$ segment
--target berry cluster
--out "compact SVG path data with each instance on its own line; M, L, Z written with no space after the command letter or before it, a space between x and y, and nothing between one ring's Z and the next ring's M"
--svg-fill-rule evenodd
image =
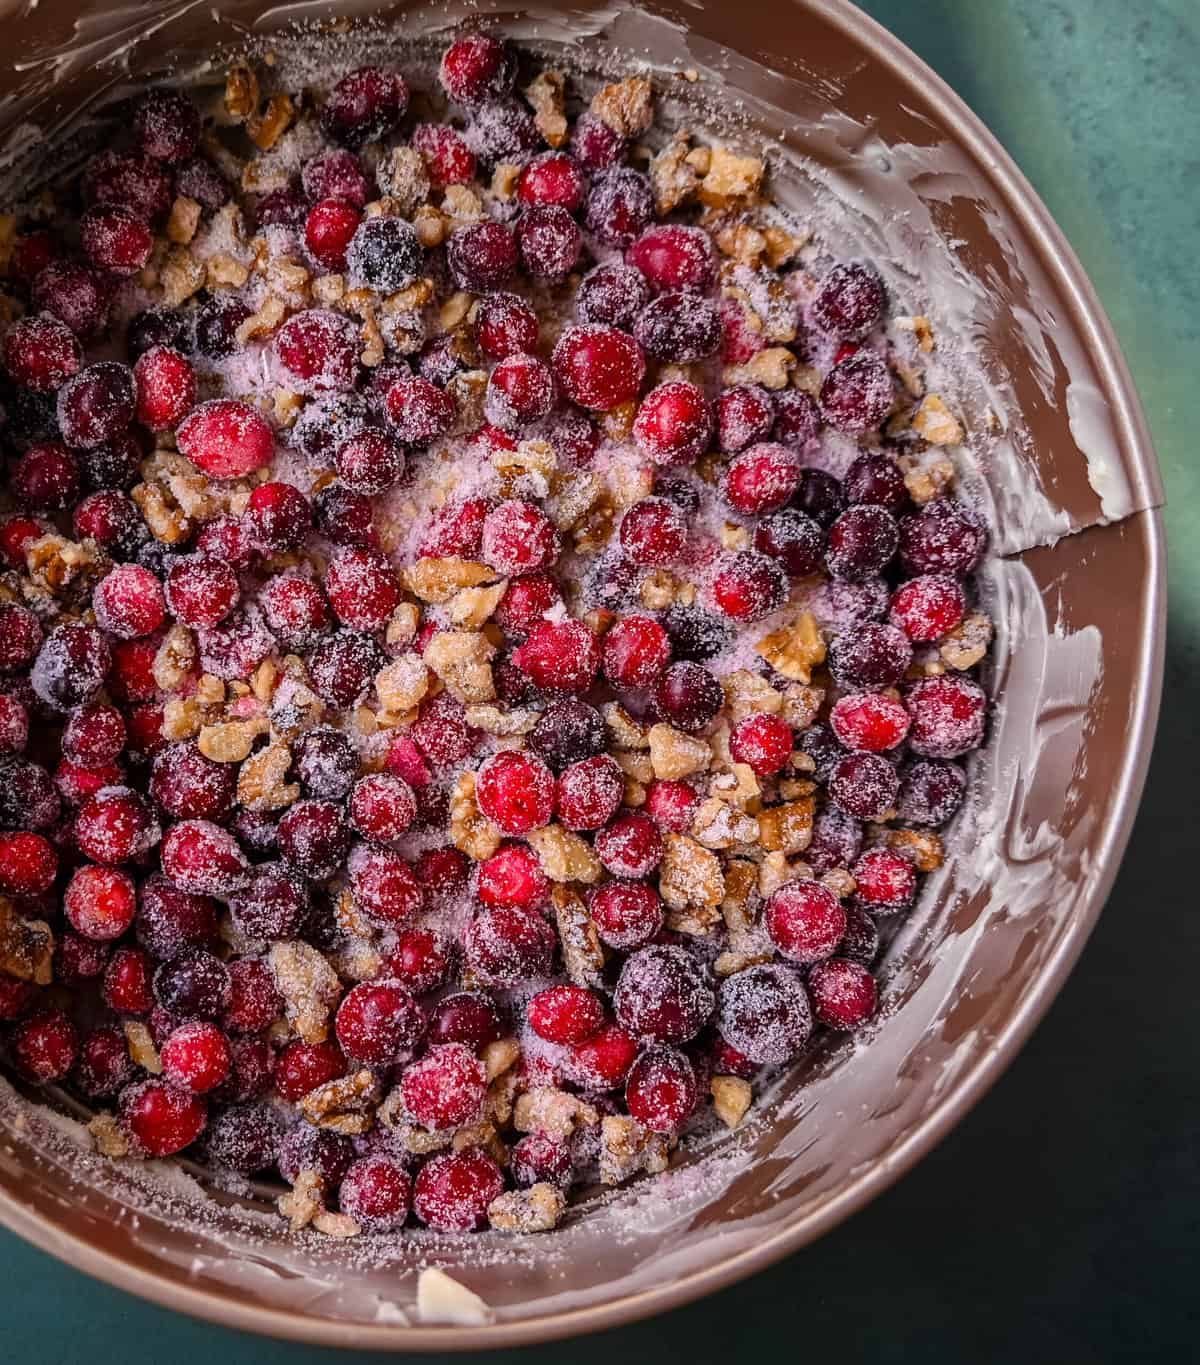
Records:
M723 189L716 152L678 163L674 181L635 167L651 114L646 81L610 86L570 125L514 94L523 57L494 37L470 33L448 47L426 106L446 109L443 122L413 122L406 78L375 66L344 75L289 135L310 150L293 183L254 194L228 183L192 100L161 88L136 101L127 145L98 153L62 199L84 205L79 223L22 221L6 267L14 317L0 336L3 436L14 508L0 524L0 894L0 1016L5 1056L28 1082L66 1085L116 1118L106 1140L137 1155L192 1154L239 1175L276 1170L367 1231L549 1225L520 1192L658 1168L676 1139L712 1114L735 1126L762 1071L799 1057L816 1026L851 1031L875 1013L879 921L909 909L967 787L960 759L983 740L987 699L971 674L990 638L969 591L987 539L907 414L882 278L864 262L837 263L763 218L762 166ZM258 237L178 299L169 269L185 221L197 245L239 226ZM259 279L285 267L302 280L271 318Z

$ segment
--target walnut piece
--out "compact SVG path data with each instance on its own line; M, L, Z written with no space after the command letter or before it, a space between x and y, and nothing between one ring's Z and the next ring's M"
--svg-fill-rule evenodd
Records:
M508 580L502 579L496 583L483 587L463 588L448 603L448 614L453 625L470 630L478 631L491 617L508 587Z
M765 162L759 157L738 155L729 148L714 146L711 150L709 169L699 187L699 199L707 206L721 210L747 204L760 191L765 173Z
M974 613L969 615L953 630L944 637L939 646L940 657L952 668L962 671L969 669L982 660L990 647L994 632L991 618L983 613Z
M719 850L728 849L737 844L749 844L757 841L759 830L758 821L716 796L710 796L700 804L693 817L692 834L700 844L709 849Z
M566 1207L565 1195L558 1186L545 1182L539 1182L525 1189L511 1191L497 1197L487 1208L489 1225L496 1230L525 1234L551 1230L561 1221Z
M793 621L760 640L755 651L779 673L786 678L807 684L811 681L812 669L825 661L826 646L812 612L804 611Z
M568 125L565 115L565 79L562 73L556 70L548 69L541 72L524 90L525 97L534 111L535 126L550 147L559 148L567 141Z
M124 1130L113 1115L105 1111L100 1111L87 1123L87 1128L92 1137L95 1149L99 1154L112 1159L120 1159L129 1156L131 1151L129 1142Z
M527 841L533 847L543 871L550 880L557 883L578 882L589 884L596 882L602 874L602 866L588 843L578 835L556 823L528 832Z
M584 903L580 897L564 885L557 884L551 889L557 928L567 974L574 984L594 988L600 988L605 957L596 926L588 915Z
M207 758L220 763L240 763L249 756L255 740L259 735L267 733L270 727L266 716L259 716L250 719L229 721L202 727L197 743L200 750Z
M374 1125L374 1112L380 1100L379 1082L371 1070L363 1069L352 1074L323 1084L306 1094L300 1101L301 1110L308 1121L321 1128L327 1128L347 1136L354 1136L369 1132Z
M298 800L301 793L300 785L285 781L292 762L291 750L281 744L272 744L245 759L239 771L237 787L238 802L249 809L258 812L284 809Z
M664 216L694 198L703 174L693 158L687 133L676 133L672 139L650 162L649 173L658 213Z
M293 1030L302 1041L313 1043L325 1041L329 1035L328 1018L341 996L341 986L335 971L317 949L301 941L275 943L269 951L268 959L274 975L277 989L285 1001L287 1018Z
M423 660L443 683L450 694L465 705L493 700L496 696L491 666L496 649L484 634L478 631L443 631L434 635L425 648Z
M130 1057L139 1066L151 1074L158 1075L163 1069L159 1053L147 1026L140 1021L126 1020L123 1025Z
M944 864L944 849L942 839L936 832L928 830L897 829L888 831L886 838L888 846L907 855L920 873L928 873L936 870Z
M54 939L47 923L41 920L27 920L20 918L13 903L6 897L0 895L0 971L16 979L40 985L49 985L53 977L53 959Z
M911 422L912 429L932 445L958 445L964 440L964 431L959 421L950 411L939 395L930 393L926 395Z
M564 1142L581 1126L592 1127L599 1123L600 1116L596 1109L573 1095L555 1088L537 1087L526 1092L518 1097L513 1111L513 1127L519 1132L526 1133L537 1132Z
M317 1171L310 1169L299 1171L291 1190L277 1199L277 1206L281 1214L288 1219L292 1230L297 1231L311 1224L316 1217L324 1211L325 1184L323 1179Z
M590 110L600 121L625 138L637 138L649 129L653 120L653 89L650 81L642 77L629 77L619 82L605 86L594 95L590 104Z
M488 565L455 557L434 558L422 557L402 572L405 585L423 601L436 604L448 603L461 589L475 587L495 579L497 575Z
M728 1075L714 1075L709 1086L714 1104L714 1111L727 1128L732 1129L739 1125L749 1108L753 1098L753 1091L749 1082L739 1077Z
M810 795L759 812L758 818L759 830L759 842L764 849L789 856L805 851L811 842L815 798Z
M664 837L664 852L659 867L659 889L665 904L674 908L719 906L724 897L724 880L720 858L687 835L668 833Z
M168 240L173 243L187 246L194 237L200 221L202 208L199 202L186 196L177 196L173 203L165 229Z
M476 862L490 857L499 848L502 838L500 831L480 812L475 791L475 773L465 770L457 780L451 796L449 832L451 844Z
M651 726L648 736L651 763L654 777L659 779L674 780L707 770L712 760L712 752L706 741L684 734L663 721Z
M666 1137L649 1132L630 1116L609 1115L601 1121L599 1168L601 1183L605 1185L617 1185L641 1171L655 1174L665 1170L668 1164L668 1143Z

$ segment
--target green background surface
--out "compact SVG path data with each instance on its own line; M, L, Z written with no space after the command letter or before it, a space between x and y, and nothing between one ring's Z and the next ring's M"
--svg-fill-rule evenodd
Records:
M1200 465L1192 450L1200 345L1200 115L1200 0L870 0L863 6L925 58L974 108L1030 177L1080 255L1120 335L1154 431L1167 485L1171 612L1164 711L1143 809L1112 900L1073 977L1017 1063L954 1134L891 1191L825 1239L748 1282L659 1319L576 1342L492 1354L503 1363L759 1360L1020 1362L1024 1365L1197 1360L1200 1205L1200 1052L1196 1003L1200 918L1188 872L1195 863L1196 660L1200 604L1200 534L1195 525ZM51 1365L100 1357L124 1362L329 1362L336 1353L245 1337L170 1314L92 1281L0 1232L0 1360Z

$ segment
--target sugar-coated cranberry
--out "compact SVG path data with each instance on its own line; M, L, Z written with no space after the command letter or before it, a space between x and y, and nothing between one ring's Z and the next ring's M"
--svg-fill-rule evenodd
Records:
M921 679L906 689L904 700L912 719L909 741L912 751L923 757L945 759L955 758L978 747L982 741L986 719L987 699L981 687L969 678L950 673Z
M450 962L445 947L431 930L411 927L401 933L387 959L387 971L414 995L427 994L443 985L449 972Z
M257 411L241 401L232 399L212 399L196 407L179 426L176 435L179 452L210 477L221 479L242 477L259 468L269 466L273 457L274 439L269 425ZM296 318L304 318L309 314L299 314Z
M384 137L398 125L408 107L409 93L406 83L398 73L374 67L363 67L350 72L333 87L321 111L321 125L326 135L339 144L352 148L356 148Z
M142 152L156 160L171 163L182 162L195 153L200 137L200 118L196 107L187 96L178 91L156 86L139 96L133 112L132 127L134 139Z
M821 961L834 953L846 930L846 914L837 896L820 882L809 879L789 882L774 892L767 903L764 916L766 927L772 941L781 954L794 961L805 964Z
M724 390L717 401L717 436L720 450L730 453L737 453L756 443L763 441L770 434L775 416L775 408L770 394L764 389L754 386L741 386Z
M619 1023L633 1036L662 1043L682 1043L695 1036L707 1021L713 1009L714 996L702 965L683 949L667 946L652 946L637 950L626 961L613 996L613 1006Z
M884 568L895 555L899 542L899 532L894 517L882 507L872 504L861 504L847 508L830 527L826 561L829 571L840 578L859 580Z
M499 360L511 355L531 352L536 348L539 330L537 317L531 306L517 295L506 293L494 293L481 298L476 317L476 337L481 350L488 355Z
M0 768L0 826L23 830L47 830L57 822L61 809L61 804L53 780L47 770L40 765L22 758L8 758Z
M75 1063L79 1045L77 1029L66 1014L56 1009L47 1009L22 1019L11 1032L9 1039L10 1055L18 1070L29 1079L40 1084L49 1084L64 1078Z
M646 175L628 168L614 168L597 175L588 195L585 212L587 226L598 239L606 245L627 248L653 221L655 211L653 191Z
M639 881L610 881L591 891L588 900L589 913L602 940L613 947L628 950L642 947L653 939L662 928L664 911L660 897L651 884ZM661 837L658 845L661 857ZM654 843L646 838L645 843Z
M621 878L641 878L649 875L661 860L664 845L659 829L651 817L639 811L629 811L618 815L603 829L597 832L594 843L596 853L605 869Z
M315 1170L325 1181L328 1188L338 1187L354 1158L354 1145L350 1139L332 1130L315 1128L306 1121L300 1121L287 1131L280 1141L277 1160L280 1172L285 1180L294 1184L302 1171Z
M830 474L820 470L808 469L802 471L799 487L793 504L808 515L822 527L830 527L843 510L845 501L840 482Z
M945 574L961 576L971 572L980 563L987 540L986 528L962 503L943 498L932 501L917 513L902 520L900 527L900 558L906 570L914 574Z
M64 895L63 908L67 918L77 931L86 938L102 942L118 938L128 930L134 921L136 909L136 889L131 877L113 868L88 865L77 869Z
M582 694L590 688L599 669L601 649L600 642L593 631L583 622L569 620L561 622L541 621L534 626L524 644L512 653L512 662L543 692Z
M509 1170L518 1186L527 1187L541 1183L549 1183L564 1187L570 1183L574 1163L570 1147L565 1143L537 1132L525 1135L511 1148Z
M477 791L481 811L504 832L511 835L522 835L549 823L553 810L555 786L553 775L543 762L531 754L514 751L502 751L488 760L478 772Z
M845 813L862 820L881 820L895 805L899 784L895 768L885 759L873 753L855 752L842 757L834 768L829 780L829 792L832 799Z
M157 1004L177 1017L218 1018L228 1005L230 990L228 970L219 958L204 949L195 948L185 950L157 968L153 980L153 990Z
M614 264L596 267L582 281L576 294L576 313L581 322L605 325L628 330L650 299L649 286L640 272L630 266Z
M396 1158L380 1153L360 1157L350 1164L343 1175L338 1191L339 1209L362 1228L375 1232L391 1232L402 1227L409 1213L412 1191L412 1180L404 1167Z
M250 879L250 868L243 852L232 835L209 821L201 820L187 820L173 826L163 840L161 858L164 873L181 889L205 895L227 896L244 886Z
M462 992L444 997L434 1007L429 1021L428 1036L430 1043L463 1043L475 1050L499 1039L504 1033L505 1025L496 1005L488 995L480 992Z
M755 621L777 609L786 599L788 588L787 574L778 561L756 551L741 551L723 557L713 575L711 591L713 604L727 616L736 621Z
M656 359L676 363L690 363L702 360L714 354L720 345L721 332L720 315L715 305L697 294L686 291L671 290L661 294L642 310L634 325L634 336L645 352Z
M794 747L794 740L791 728L781 716L764 713L756 713L741 719L734 727L729 740L730 752L735 761L748 764L759 777L771 776L787 765Z
M135 929L138 943L157 958L164 959L173 957L187 948L209 945L217 941L218 903L206 894L186 891L155 873L141 885Z
M671 657L671 644L666 631L661 624L646 616L627 616L618 621L604 637L602 659L605 676L616 686L639 689L650 687L669 664Z
M294 1103L318 1087L345 1075L348 1068L347 1059L333 1040L317 1043L308 1043L297 1040L285 1045L277 1056L274 1067L274 1083L281 1097Z
M251 309L244 300L234 295L216 294L206 300L196 312L193 325L193 338L196 352L209 359L218 360L231 356L242 349L243 344L239 339L239 330L251 315Z
M897 809L901 820L917 824L939 826L950 820L959 808L965 795L967 780L965 772L958 764L937 758L923 758L913 762L902 771Z
M488 221L461 228L452 235L447 245L447 261L453 280L459 288L478 293L501 289L516 274L518 262L517 242L509 228L498 222Z
M474 749L478 736L467 724L465 711L461 703L447 693L443 693L422 703L417 721L409 728L409 734L420 752L436 769L444 771L462 762Z
M329 802L318 800L302 800L291 806L279 822L278 839L281 855L296 869L314 881L327 881L339 868L348 850L350 834L340 807Z
M477 894L481 904L490 907L506 906L528 911L540 908L549 895L549 883L534 852L525 844L513 843L504 846L480 864Z
M754 549L780 562L791 576L806 577L820 568L824 547L824 538L819 525L811 516L791 506L775 512L760 521L754 532Z
M570 150L586 170L592 173L611 169L624 159L628 144L626 138L591 112L585 111L576 121L571 135Z
M641 348L631 337L613 327L593 324L568 328L555 346L552 361L555 376L567 397L584 408L605 411L636 399L645 371L645 362Z
M694 289L703 291L710 287L716 276L716 260L710 235L702 229L669 224L652 227L642 234L626 251L626 262L640 270L653 289Z
M329 602L339 619L353 630L372 631L381 628L391 616L400 600L400 590L396 575L386 557L378 551L348 548L341 550L328 566L324 586Z
M710 671L697 663L685 660L673 664L662 673L655 688L654 699L659 713L674 727L688 733L698 733L712 721L724 704L724 693L720 683Z
M160 834L159 826L145 800L131 788L118 786L103 789L84 803L76 817L73 830L76 843L84 854L96 862L116 865L141 857L157 842Z
M721 487L722 495L732 508L744 515L753 516L776 511L789 501L798 486L800 471L795 455L781 445L766 443L754 446L735 457L724 473Z
M28 667L37 656L44 638L42 628L35 614L26 608L12 603L0 603L0 672L9 673Z
M19 700L0 693L0 755L19 753L27 746L29 735L29 718L27 709Z
M120 1096L119 1117L122 1125L134 1140L139 1148L151 1156L161 1157L171 1155L188 1146L200 1136L206 1125L206 1108L203 1100L164 1081L148 1080L125 1089Z
M252 604L237 610L216 627L201 629L197 634L201 670L227 681L247 678L271 654L277 643L267 628L259 606Z
M387 843L396 839L410 827L416 818L417 808L412 789L402 778L388 773L375 773L362 778L354 785L349 806L351 823L358 832L377 843Z
M350 282L355 287L365 287L390 295L408 287L416 278L421 268L422 249L413 226L402 218L382 215L365 219L357 228L344 251Z
M275 941L291 939L300 935L306 925L310 911L309 898L303 880L284 865L270 864L256 869L253 880L232 895L229 902L231 915L236 928L248 938Z
M377 980L358 984L347 993L338 1008L335 1025L338 1042L347 1057L356 1062L374 1066L391 1066L412 1051L426 1029L424 1013L403 984L393 980Z
M620 546L632 562L642 567L665 567L678 562L687 544L687 524L683 513L676 503L664 497L649 497L641 500L628 509L622 518L619 534Z
M101 689L112 663L112 654L101 632L85 625L73 624L59 627L44 641L32 667L31 680L33 690L41 700L55 709L67 710L93 701Z
M886 303L884 287L878 272L870 265L859 261L836 265L823 277L811 304L811 314L818 327L838 338L856 340L866 335L881 319Z
M92 602L98 624L111 634L127 639L148 635L159 628L165 619L166 611L161 582L148 570L134 564L122 564L115 567L94 589Z
M530 1027L544 1040L563 1045L575 1045L586 1041L599 1031L604 1021L604 1006L600 998L589 989L575 985L558 985L538 992L528 1001L527 1016Z
M731 366L744 365L765 349L767 344L760 327L751 324L750 314L740 301L725 298L719 306L721 333L719 351L723 364Z
M553 375L546 363L532 355L518 353L507 356L496 365L489 376L484 409L487 420L503 430L513 430L547 416L554 404L555 392Z
M517 185L517 197L524 205L555 205L574 213L582 206L586 185L582 169L578 161L566 151L547 151L536 156L523 167Z
M556 782L555 808L561 823L571 830L597 830L607 823L619 807L624 793L624 777L618 763L609 755L603 753L566 767Z
M531 111L522 101L509 97L491 100L473 109L470 120L464 132L464 140L486 170L501 164L520 164L537 149L542 139Z
M188 159L176 168L174 180L176 195L194 199L200 204L203 212L214 213L230 200L231 194L229 183L213 162L204 157L196 156Z
M476 1121L482 1112L486 1091L486 1073L483 1065L468 1047L460 1043L434 1045L421 1059L406 1066L400 1080L400 1091L405 1113L414 1123L433 1131L457 1128Z
M349 863L351 886L355 908L370 922L382 928L392 928L413 918L422 909L423 891L410 866L399 854L389 849L363 846L356 850Z
M302 185L305 195L313 202L329 199L340 200L361 209L368 200L368 183L360 161L354 153L344 150L337 150L305 162L301 172Z
M624 1082L638 1054L638 1043L625 1029L615 1024L608 1024L589 1040L571 1047L565 1065L565 1070L570 1080L589 1091L613 1090Z
M134 360L158 345L182 351L187 351L189 331L185 315L175 309L160 307L140 311L131 318L126 329L125 344L130 359Z
M22 505L34 511L46 513L70 507L78 498L80 489L80 470L77 458L58 441L45 441L32 446L21 455L12 472L11 481L12 492Z
M878 427L890 410L894 400L894 390L891 376L884 362L871 351L859 350L835 365L825 377L820 390L820 408L822 417L827 424L846 434L858 435Z
M169 571L166 584L166 600L174 616L185 625L195 628L213 627L226 618L237 604L240 597L240 587L237 576L228 563L218 559L195 556L178 560Z
M135 1069L123 1030L117 1025L93 1029L82 1041L73 1077L75 1083L90 1099L113 1095L134 1078Z
M117 276L132 276L145 266L150 256L153 244L153 234L148 224L129 210L114 206L98 206L85 211L80 221L81 246L90 263L98 269Z
M235 1103L218 1114L209 1125L203 1144L204 1157L215 1167L249 1176L275 1165L281 1135L282 1121L270 1106L259 1103ZM225 1098L228 1084L220 1090L220 1098ZM252 1089L251 1095L262 1092Z
M31 302L34 313L50 315L62 322L78 337L87 339L99 332L105 323L109 302L108 292L95 272L83 265L64 260L50 262L36 277L31 285Z
M517 238L521 258L527 273L534 279L560 280L574 267L582 249L582 235L569 210L556 204L536 204L525 209L518 223Z
M59 428L68 446L86 449L119 436L133 420L136 406L136 389L132 372L127 366L114 361L100 361L81 370L58 389L56 404Z
M822 1025L839 1030L853 1030L868 1020L875 1014L878 993L876 980L864 965L844 957L836 957L816 965L808 976L807 986L814 1016Z
M361 341L358 324L352 318L324 309L308 309L289 318L276 334L274 342L275 352L292 385L304 393L318 394L333 391L343 391L353 387L358 370Z
M965 613L965 596L957 580L947 575L926 575L904 582L891 598L890 618L903 629L910 639L919 642L935 641L959 625Z
M529 737L530 746L556 773L571 764L605 752L607 744L607 733L602 716L595 708L576 698L565 698L550 705L542 714Z
M308 500L300 490L288 483L272 481L257 486L251 493L245 516L247 527L256 545L266 552L276 552L294 548L301 544L313 524L311 508Z
M413 148L421 154L432 188L440 190L452 185L467 184L474 179L476 168L475 155L460 132L445 124L420 123L413 130L411 140Z
M490 34L472 33L459 38L445 50L439 68L439 81L450 99L463 105L472 106L487 98L503 95L511 89L516 76L516 57L504 42Z
M439 1154L427 1161L417 1174L413 1195L413 1209L422 1223L438 1232L464 1232L485 1226L488 1206L504 1191L504 1177L497 1163L479 1147L469 1147L460 1151Z
M487 498L470 498L447 505L434 518L421 543L419 552L422 556L443 557L477 558L481 551L483 531L487 516L493 505Z
M282 227L295 231L303 230L309 206L300 188L290 184L258 196L253 205L253 221L259 229L270 226Z
M179 351L163 346L155 346L143 353L134 364L134 377L137 389L136 420L155 431L175 427L194 405L196 394L196 377L190 362Z
M0 355L4 368L14 381L38 393L52 393L81 369L83 358L82 347L73 332L56 317L47 312L16 320L7 331L0 346Z
M229 1033L250 1035L261 1033L269 1027L283 1010L284 1002L276 987L274 975L268 962L262 958L240 958L228 964L230 983L229 1003L222 1017L222 1025Z
M184 1090L199 1094L212 1090L228 1077L232 1064L232 1055L228 1038L215 1024L204 1020L192 1020L182 1024L172 1032L160 1050L163 1077L170 1083Z
M143 525L139 512L128 496L112 488L104 488L85 497L76 506L72 517L75 536L80 540L90 538L106 549L124 551L137 544L139 531Z
M673 1048L652 1048L640 1055L634 1063L626 1080L625 1097L630 1115L645 1128L653 1132L666 1134L678 1131L695 1109L700 1097L700 1085L693 1065L685 1054Z
M912 862L899 853L887 848L874 848L863 853L854 864L851 870L856 882L856 897L859 903L874 914L888 914L907 908L915 897L917 882L916 870Z
M717 1007L717 1029L723 1039L752 1062L770 1064L788 1061L800 1052L811 1033L812 1021L810 1004L803 984L793 971L775 963L754 966L725 979L719 989Z
M848 749L881 752L894 748L903 740L909 729L910 719L905 707L898 701L880 694L867 692L844 696L835 705L830 717L830 724L839 741Z
M836 635L829 647L829 667L839 685L845 688L867 688L891 686L902 678L912 659L912 648L907 636L895 626L871 622L861 626L855 631Z
M846 473L842 484L848 502L853 505L866 504L881 506L894 515L904 511L909 501L903 474L896 462L885 455L867 453L855 460Z
M100 977L105 969L111 946L106 942L91 940L68 929L63 932L55 947L52 968L55 981L67 988L80 988L84 983Z
M643 399L633 426L634 439L642 453L659 465L675 465L692 463L707 447L712 431L711 417L704 393L697 385L682 381L674 381L658 385Z
M468 964L485 979L495 985L515 985L522 981L547 975L550 970L555 944L555 933L541 916L511 907L494 907L481 912L463 934L464 953Z
M660 828L676 833L684 833L690 829L693 815L699 804L699 797L694 787L685 781L669 779L656 779L647 788L646 811Z
M424 377L399 378L388 387L385 402L386 414L400 440L407 445L423 447L449 431L457 415L453 397Z
M308 657L310 677L319 696L330 705L345 709L358 704L369 689L375 674L384 662L382 651L371 638L352 631L346 631L323 640L314 647Z
M270 579L262 590L259 600L269 627L282 644L292 649L302 649L310 647L330 625L330 616L323 594L315 583L295 575L279 575Z
M62 246L49 231L40 229L20 234L13 243L8 272L16 279L28 285L44 267L61 255Z

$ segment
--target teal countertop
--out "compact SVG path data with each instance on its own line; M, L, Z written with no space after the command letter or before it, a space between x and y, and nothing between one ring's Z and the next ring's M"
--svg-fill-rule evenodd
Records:
M1115 324L1150 418L1165 476L1171 562L1171 615L1164 713L1145 801L1117 888L1075 974L1018 1062L962 1125L900 1184L827 1238L740 1286L656 1320L581 1341L492 1355L496 1362L719 1361L821 1360L841 1365L929 1360L1068 1365L1193 1360L1200 1326L1194 1275L1200 1205L1200 1047L1194 1006L1200 919L1182 870L1195 845L1191 794L1198 768L1195 717L1200 598L1199 461L1193 456L1194 400L1200 368L1200 119L1196 111L1200 49L1199 0L871 0L863 7L931 63L991 127L1038 189L1083 261ZM0 1361L56 1365L93 1358L185 1365L331 1361L335 1353L249 1338L169 1314L90 1280L1 1232Z

